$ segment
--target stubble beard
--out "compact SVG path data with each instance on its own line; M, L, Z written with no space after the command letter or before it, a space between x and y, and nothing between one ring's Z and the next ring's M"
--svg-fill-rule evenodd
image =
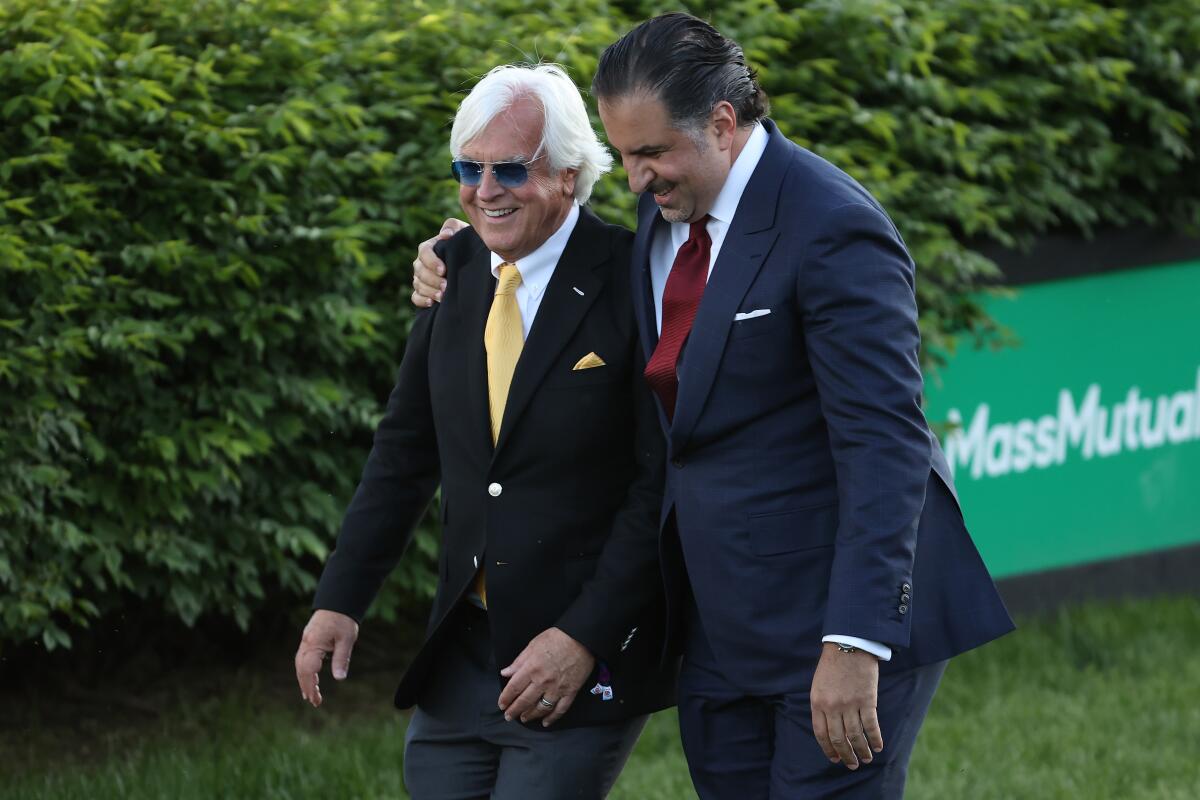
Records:
M692 213L690 209L680 209L660 208L660 213L663 219L670 223L686 223L690 220Z

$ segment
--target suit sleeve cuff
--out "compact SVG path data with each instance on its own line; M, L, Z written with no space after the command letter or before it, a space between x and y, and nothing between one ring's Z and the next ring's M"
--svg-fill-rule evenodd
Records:
M892 649L888 646L878 642L857 637L837 634L823 636L822 641L851 646L867 652L877 657L882 661L890 661L892 657Z

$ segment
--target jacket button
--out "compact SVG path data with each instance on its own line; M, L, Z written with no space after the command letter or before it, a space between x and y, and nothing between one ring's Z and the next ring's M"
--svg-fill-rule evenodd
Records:
M680 469L684 468L685 463L682 458L676 458L672 460L672 464L675 468Z
M902 604L906 604L910 602L911 598L910 594L905 593L901 595L900 600Z
M903 583L901 589L902 593L910 593L912 588L910 584L906 582L907 583Z
M499 497L502 493L503 489L500 483L491 483L488 487L487 492L492 497Z
M904 604L898 606L898 611L902 616L908 612L908 605Z

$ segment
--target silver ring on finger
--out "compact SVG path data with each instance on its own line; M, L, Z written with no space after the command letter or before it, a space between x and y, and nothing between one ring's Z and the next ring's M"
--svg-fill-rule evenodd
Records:
M549 700L543 695L539 700L539 705L544 708L549 709L553 709L557 705L557 701L553 701Z

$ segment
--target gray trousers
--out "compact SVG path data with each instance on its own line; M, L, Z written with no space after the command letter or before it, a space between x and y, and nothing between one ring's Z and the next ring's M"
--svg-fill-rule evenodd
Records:
M437 662L407 729L404 762L404 780L413 800L562 800L569 798L598 799L607 796L647 721L648 715L613 724L564 729L532 730L515 721L506 722L497 705L499 687L485 612L464 605L454 612L457 617L436 658Z

